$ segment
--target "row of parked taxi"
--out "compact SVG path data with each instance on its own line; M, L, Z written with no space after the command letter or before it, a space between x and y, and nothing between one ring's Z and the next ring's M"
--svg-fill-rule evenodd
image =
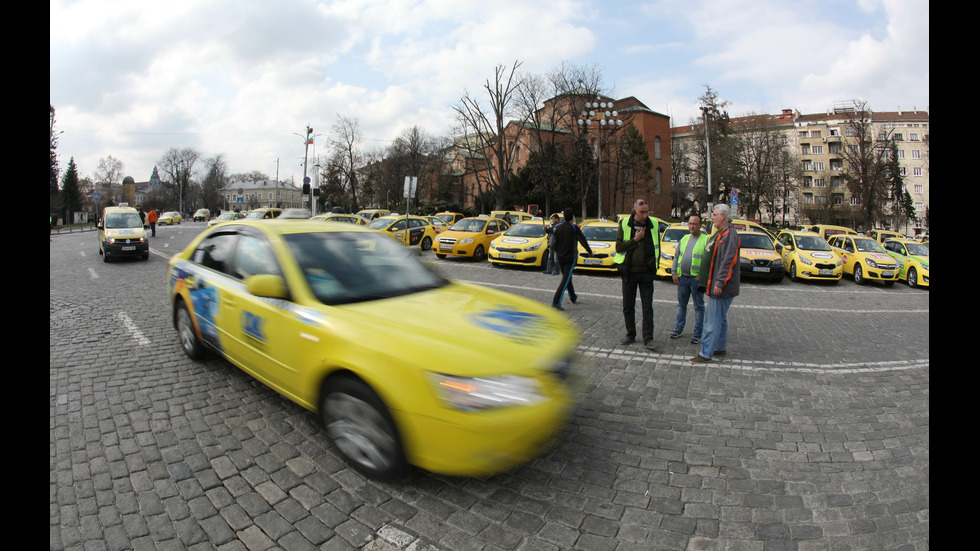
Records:
M866 236L843 226L813 225L774 232L752 221L735 219L733 223L741 238L740 264L743 277L780 281L787 275L794 281L806 280L838 282L845 275L860 284L876 280L889 287L901 279L913 287L929 287L929 243L908 239L900 233L886 230L873 230ZM549 220L522 212L494 211L487 215L466 218L462 213L445 212L427 216L410 216L395 214L383 209L366 209L355 214L327 213L316 215L313 219L359 224L385 233L407 245L433 251L437 258L462 257L488 261L494 266L510 265L544 268L547 262ZM586 219L580 224L593 252L590 257L580 245L578 270L597 271L614 271L615 241L619 220L630 215L622 214L615 219ZM669 278L678 243L689 231L687 223L670 223L657 218L660 230L661 254L657 276ZM210 224L236 217L270 218L279 216L278 209L258 209L247 214L225 213ZM701 230L711 235L713 230L709 219Z

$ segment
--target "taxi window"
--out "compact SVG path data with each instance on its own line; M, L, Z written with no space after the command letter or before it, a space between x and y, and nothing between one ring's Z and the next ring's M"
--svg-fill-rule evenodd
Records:
M232 257L238 237L236 233L216 233L203 240L198 246L193 255L193 261L205 267L230 275L230 269Z
M108 214L105 219L105 228L109 229L122 228L141 228L143 225L141 219L137 213L114 213L112 214Z
M280 269L273 253L265 243L255 236L243 235L239 240L236 253L234 275L243 279L249 276L258 274L281 275Z

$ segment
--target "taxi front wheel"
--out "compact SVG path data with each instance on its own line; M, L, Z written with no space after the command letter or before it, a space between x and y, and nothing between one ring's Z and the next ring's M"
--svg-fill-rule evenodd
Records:
M388 479L402 474L407 466L401 440L391 415L380 398L368 385L353 377L342 376L333 378L325 383L319 410L328 435L352 467L366 476L379 479Z

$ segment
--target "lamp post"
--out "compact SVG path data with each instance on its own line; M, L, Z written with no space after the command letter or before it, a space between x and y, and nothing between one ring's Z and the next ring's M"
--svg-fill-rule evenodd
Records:
M602 191L602 133L603 129L622 127L622 122L617 111L613 109L613 102L600 102L597 97L594 102L585 102L585 109L580 114L577 122L579 126L587 130L595 122L598 126L597 130L598 136L596 157L598 161L597 181L598 195L598 217L601 218L603 192Z
M706 156L707 182L707 211L709 214L712 212L713 204L711 192L711 174L710 151L710 144L708 128L708 119L707 112L708 108L702 106L701 109L703 113L703 117L705 132Z

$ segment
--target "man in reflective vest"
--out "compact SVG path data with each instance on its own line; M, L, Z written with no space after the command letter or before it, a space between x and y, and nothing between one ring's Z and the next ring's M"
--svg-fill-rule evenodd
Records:
M678 285L677 292L678 305L676 313L674 330L669 334L669 338L675 339L680 336L686 324L687 307L689 299L693 298L695 313L695 321L692 338L689 343L698 345L701 341L705 309L703 293L698 291L701 265L708 239L706 234L701 233L701 219L698 214L690 216L688 224L690 233L682 237L676 250L671 273L674 283Z
M623 345L631 344L636 339L635 314L636 293L639 288L642 312L642 334L644 346L653 352L658 349L653 343L654 324L652 303L653 293L653 285L659 260L659 229L657 221L649 217L649 204L641 198L635 202L631 216L620 221L616 239L614 262L617 266L622 280L623 312L627 335L619 343Z
M706 299L705 326L699 353L689 360L693 363L701 363L710 362L713 357L727 354L728 320L727 314L735 296L739 295L740 281L739 251L740 239L737 232L731 225L732 216L730 208L725 204L714 205L712 213L713 226L718 229L711 237L706 248L706 264L699 274L700 286L705 288Z

